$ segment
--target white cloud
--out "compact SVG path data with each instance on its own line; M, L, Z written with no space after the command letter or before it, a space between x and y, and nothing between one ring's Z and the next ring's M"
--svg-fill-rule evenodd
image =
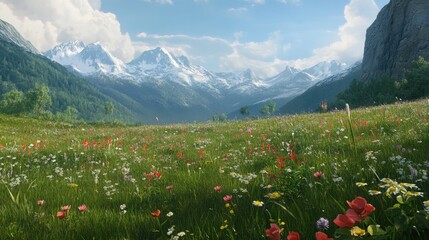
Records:
M226 11L234 15L240 15L246 12L247 12L248 9L244 7L241 7L237 8L230 8Z
M153 2L163 4L173 4L173 0L144 0L147 2Z
M119 23L114 14L100 11L101 0L45 0L41 1L29 0L0 0L1 18L15 26L19 32L37 48L42 51L49 49L58 43L73 40L81 40L87 43L99 41L116 56L126 61L131 59L134 55L134 49L130 38L127 33L123 34Z
M364 44L365 40L366 30L375 19L379 9L374 0L351 0L350 3L345 6L344 15L346 23L338 28L338 34L339 40L336 41L324 47L313 50L313 54L312 57L300 59L293 61L294 66L299 67L309 67L321 61L334 59L351 63L355 61L360 60L363 56Z
M265 0L246 0L246 1L251 3L254 4L264 4L265 2Z

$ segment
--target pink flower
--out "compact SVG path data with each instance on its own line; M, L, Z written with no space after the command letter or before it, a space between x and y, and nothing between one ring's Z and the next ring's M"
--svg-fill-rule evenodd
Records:
M56 218L63 219L67 216L67 213L62 211L58 211L60 212L57 212L56 216L58 217Z
M167 187L166 185L166 189L170 191L171 190L173 189L173 185L168 185Z
M319 179L323 177L324 177L324 173L320 171L317 171L313 174L315 178Z
M222 187L218 185L219 186L215 186L214 189L214 190L218 192L221 191Z
M84 204L78 207L79 211L84 212L88 210L86 205Z
M226 202L231 202L232 200L232 196L231 195L227 195L223 197L223 200Z
M46 203L46 201L44 200L38 200L37 203L39 206L44 206Z
M280 240L280 233L281 231L278 225L274 223L271 223L270 225L270 229L266 229L265 232L266 232L266 236L272 240Z
M61 209L63 211L69 211L71 209L71 205L64 205L66 206L62 206Z
M300 236L298 232L290 231L287 237L287 240L300 240Z

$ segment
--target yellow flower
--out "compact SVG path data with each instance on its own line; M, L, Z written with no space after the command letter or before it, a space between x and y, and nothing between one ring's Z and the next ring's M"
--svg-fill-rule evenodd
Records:
M359 226L354 226L350 231L352 236L362 236L366 234L366 231L365 230L358 227Z
M78 186L78 184L74 183L69 183L68 186L72 188L77 188Z
M411 183L400 183L401 186L408 188L418 188L415 184Z
M266 196L271 199L277 199L281 197L282 195L281 193L277 192L271 192L273 193L268 193Z
M379 195L383 192L376 190L369 190L368 192L369 194L374 196L375 195Z
M264 204L264 202L257 200L255 201L253 201L253 205L260 207L262 207Z
M225 205L226 208L229 208L230 206L229 202L228 204L227 202Z
M429 200L427 200L423 202L423 204L425 207L429 207Z
M231 209L229 212L230 214L234 214L234 210Z
M407 191L405 195L407 196L422 197L423 197L423 192L419 192Z
M364 182L356 182L356 186L361 187L369 185L368 184Z

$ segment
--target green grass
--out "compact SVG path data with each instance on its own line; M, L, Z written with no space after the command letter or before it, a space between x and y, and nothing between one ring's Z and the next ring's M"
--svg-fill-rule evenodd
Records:
M314 239L317 220L321 217L328 218L330 227L325 232L331 237L346 232L340 239L352 238L349 229L340 229L331 221L349 208L346 202L362 196L377 209L368 218L355 224L366 230L368 225L377 224L387 233L377 238L367 233L360 238L387 239L427 239L429 234L429 208L422 203L429 199L429 183L427 173L429 166L429 101L423 101L365 109L352 109L350 125L345 112L289 116L252 121L162 126L121 126L60 123L0 115L0 235L2 239L169 239L183 232L183 239L266 239L265 232L273 222L283 228L282 239L286 239L289 231L299 232L302 239ZM382 178L416 184L423 197L405 197L405 192L387 196L379 185ZM60 219L55 216L64 205L71 205L66 218ZM226 204L223 199L224 195L232 195L232 203ZM89 210L81 213L77 207L84 203ZM381 190L381 195L371 195L367 190ZM324 177L316 178L313 174L317 171L323 172ZM280 197L274 200L267 196L276 192ZM264 202L263 207L251 204L256 200ZM150 215L158 209L162 212L157 218ZM401 204L396 196L403 196L407 201ZM355 182L366 182L368 186L358 187ZM42 207L37 204L38 199L47 201ZM222 186L220 193L214 190L214 186ZM173 227L172 235L166 234ZM173 190L165 189L172 184Z

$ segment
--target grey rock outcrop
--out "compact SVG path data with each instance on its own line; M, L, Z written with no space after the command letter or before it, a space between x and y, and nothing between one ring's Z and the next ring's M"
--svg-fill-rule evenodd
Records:
M395 79L399 79L403 78L404 69L406 69L410 66L411 62L421 56L429 61L429 0L391 0L380 12L374 22L367 30L366 37L364 55L362 63L362 72L361 81L368 81L375 78L386 76Z

